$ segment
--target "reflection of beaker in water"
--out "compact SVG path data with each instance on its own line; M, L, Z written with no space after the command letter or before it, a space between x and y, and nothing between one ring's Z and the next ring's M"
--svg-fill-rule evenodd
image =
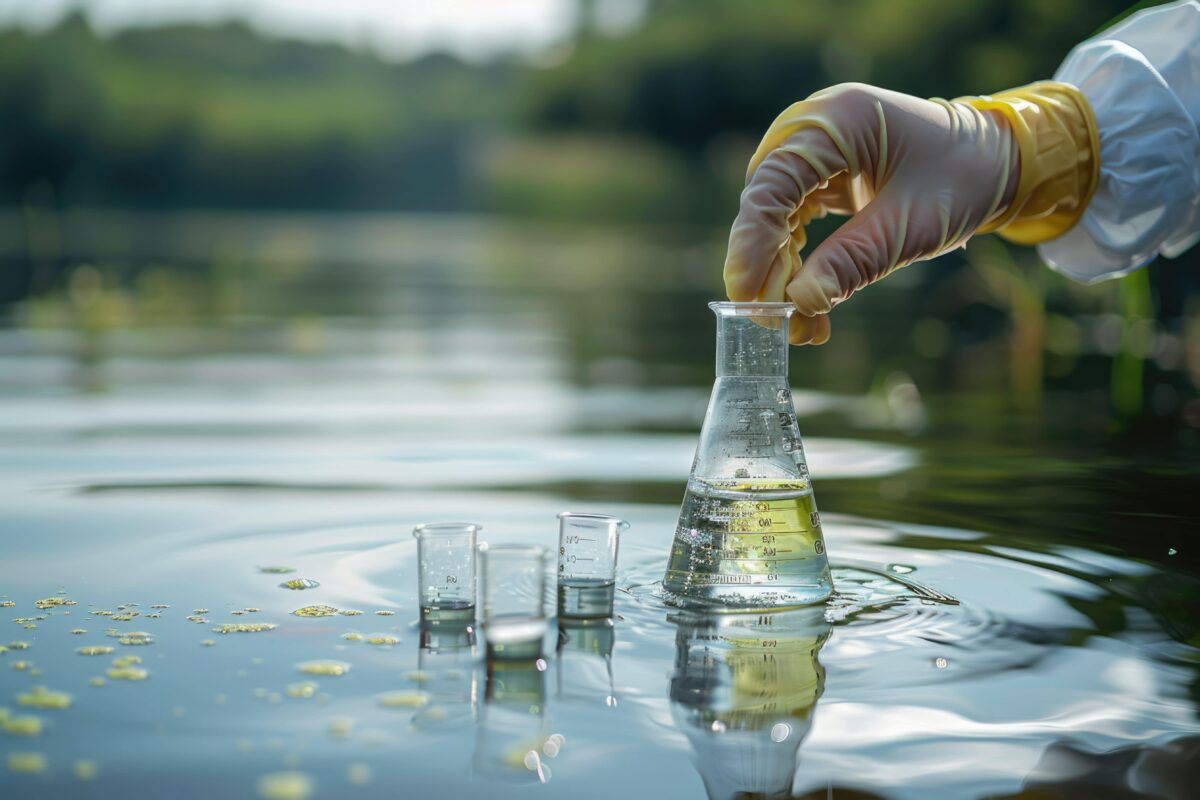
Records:
M481 774L518 781L543 782L548 779L548 769L541 765L540 753L545 741L545 662L542 658L525 660L488 658L486 662L485 706L477 735L475 755L476 768Z
M556 669L557 681L557 695L560 699L594 701L609 706L616 706L616 699L613 686L612 655L615 639L615 625L612 619L604 619L580 621L560 618L558 624L557 657Z
M824 672L817 657L830 629L819 608L759 615L683 614L671 618L677 624L676 663L670 686L672 716L692 744L697 766L711 800L739 797L790 797L800 744L811 726L814 707L824 688Z
M710 303L718 318L716 377L685 495L663 586L680 605L762 608L801 606L825 600L832 591L832 580L787 376L788 320L794 306L786 303L722 303Z
M472 722L476 719L478 704L478 681L475 631L471 625L449 626L446 622L435 625L422 625L419 637L418 672L422 680L422 687L429 697L429 703L415 714L412 721L415 727L426 729L438 727L450 727L458 723Z

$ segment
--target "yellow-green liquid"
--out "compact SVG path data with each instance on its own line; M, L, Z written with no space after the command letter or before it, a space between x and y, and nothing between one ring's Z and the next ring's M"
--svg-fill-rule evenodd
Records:
M810 484L805 479L777 479L703 480L694 478L689 482L674 540L664 587L682 604L711 605L748 608L785 607L819 602L828 596L832 587L819 518Z

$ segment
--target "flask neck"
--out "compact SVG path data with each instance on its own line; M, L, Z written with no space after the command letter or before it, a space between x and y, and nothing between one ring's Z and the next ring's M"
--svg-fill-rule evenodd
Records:
M786 377L788 372L788 337L789 325L787 316L749 316L737 314L725 314L718 310L717 317L716 377Z

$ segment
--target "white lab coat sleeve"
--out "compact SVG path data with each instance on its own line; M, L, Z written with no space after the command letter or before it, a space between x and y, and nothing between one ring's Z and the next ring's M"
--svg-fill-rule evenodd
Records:
M1200 2L1189 0L1143 11L1075 48L1060 67L1054 79L1077 86L1090 102L1097 121L1100 145L1099 183L1080 220L1064 234L1039 245L1039 254L1052 268L1086 283L1128 274L1162 254L1173 258L1200 239L1200 137L1197 126L1200 115Z

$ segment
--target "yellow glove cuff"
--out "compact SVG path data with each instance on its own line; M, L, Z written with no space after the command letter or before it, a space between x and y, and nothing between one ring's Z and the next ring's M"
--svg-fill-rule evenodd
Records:
M1003 214L980 228L980 233L995 232L1015 243L1029 245L1057 237L1072 227L1083 213L1099 180L1099 137L1094 115L1087 100L1077 88L1066 83L1043 81L990 96L966 97L956 99L983 111L993 110L1005 115L1018 142L1020 161L1018 185L1011 205Z

